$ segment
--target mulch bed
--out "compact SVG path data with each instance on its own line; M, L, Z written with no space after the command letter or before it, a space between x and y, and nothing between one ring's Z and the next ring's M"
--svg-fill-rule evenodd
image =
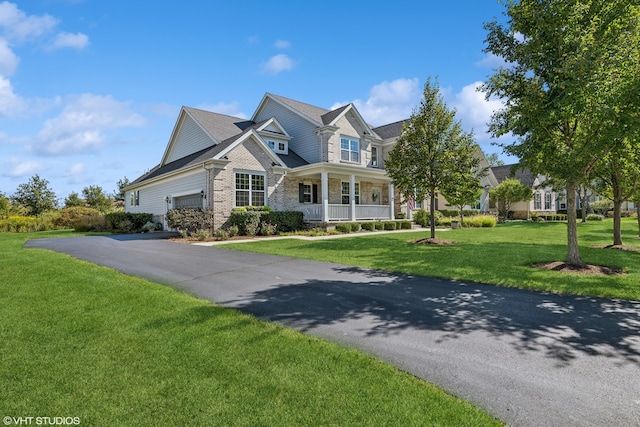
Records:
M566 264L565 262L559 261L554 262L531 264L532 267L569 273L589 275L619 275L628 274L625 270L616 267L592 265L588 264L583 267L578 267Z
M421 238L423 239L413 240L412 239L411 243L419 244L438 245L452 245L456 244L454 242L443 239L437 238Z

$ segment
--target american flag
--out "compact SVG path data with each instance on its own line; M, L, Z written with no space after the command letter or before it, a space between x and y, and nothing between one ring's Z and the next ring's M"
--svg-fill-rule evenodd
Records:
M407 205L409 210L413 210L415 207L415 203L413 197L409 197L407 201Z

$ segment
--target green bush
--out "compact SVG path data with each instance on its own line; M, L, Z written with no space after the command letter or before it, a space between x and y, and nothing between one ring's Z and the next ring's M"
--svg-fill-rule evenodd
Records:
M214 235L217 240L227 240L231 235L228 231L221 228L220 228L215 231Z
M378 221L380 222L375 222L375 230L384 230L384 226L383 222Z
M287 232L301 230L304 228L304 217L302 212L296 211L271 211L266 217L262 216L262 220L270 223L276 225L279 232Z
M350 224L352 233L353 232L357 232L361 231L361 224L358 222L353 222L351 223Z
M391 230L396 230L396 222L394 221L385 221L384 220L383 225L384 230L390 231Z
M398 221L398 225L400 225L396 228L401 229L412 229L412 222L408 220L404 220L402 221Z
M337 223L335 226L336 230L342 233L351 233L351 224L349 223Z
M98 213L99 214L82 216L76 220L73 227L76 232L89 232L93 231L98 232L102 232L107 229L107 225L106 220L104 216Z
M495 227L497 221L496 217L489 215L478 215L463 219L465 227Z
M266 221L270 213L269 212L253 210L240 210L234 209L229 218L229 223L233 226L237 226L239 235L256 236L259 230L261 222Z
M589 214L586 219L588 220L586 221L602 221L604 220L604 216L599 214Z
M369 231L375 231L375 223L373 222L365 222L361 224L361 228L364 230Z
M106 226L107 230L115 232L131 233L134 232L141 232L144 225L148 222L153 222L153 214L147 213L116 212L115 212L105 214Z
M0 231L5 232L15 232L19 233L41 231L39 228L40 227L40 223L37 217L30 216L26 216L12 215L7 218L0 221Z
M423 209L419 209L418 211L414 212L413 218L415 223L425 227L430 226L430 213ZM441 222L443 219L443 214L439 211L435 211L435 225L442 225Z
M75 206L73 207L64 208L59 210L59 216L55 219L53 221L56 226L62 228L75 228L75 225L78 220L85 216L92 217L100 215L99 211L95 209L87 207Z

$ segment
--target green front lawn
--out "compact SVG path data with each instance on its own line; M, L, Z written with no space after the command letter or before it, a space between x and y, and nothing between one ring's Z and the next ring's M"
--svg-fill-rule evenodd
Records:
M131 277L51 251L21 248L26 238L67 236L71 233L40 233L29 235L0 233L0 415L16 417L79 417L82 426L153 426L240 425L244 426L321 425L442 425L469 426L500 425L495 419L469 404L459 400L424 382L361 353L279 327L147 281Z
M327 240L306 241L291 239L227 244L223 248L259 252L326 261L412 274L471 281L505 286L581 295L640 300L640 252L596 248L612 242L612 220L579 224L579 232L582 258L586 263L624 268L629 274L617 276L594 276L548 271L530 267L533 263L565 260L567 252L566 223L543 223L519 222L500 224L494 228L469 228L437 232L438 237L457 242L452 246L415 245L408 241L428 237L428 230L408 233L396 233ZM623 241L626 245L640 248L636 218L623 220Z

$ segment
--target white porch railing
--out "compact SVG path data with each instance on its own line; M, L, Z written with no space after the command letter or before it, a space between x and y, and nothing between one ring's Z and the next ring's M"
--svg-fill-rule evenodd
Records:
M390 205L356 205L356 220L382 220L391 219L390 214ZM328 209L329 221L351 221L351 206L340 204L329 204ZM322 221L322 204L308 204L306 205L293 206L293 210L299 211L303 212L305 221Z

